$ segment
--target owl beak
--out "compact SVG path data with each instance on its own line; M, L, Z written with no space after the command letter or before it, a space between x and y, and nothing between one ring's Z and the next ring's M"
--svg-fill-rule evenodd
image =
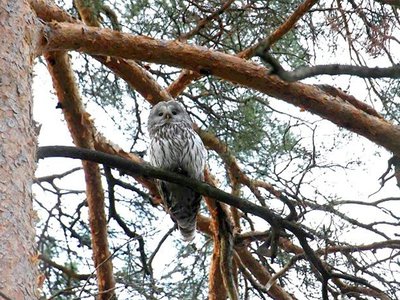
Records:
M166 119L168 120L171 119L172 116L170 115L172 114L166 113L165 118Z

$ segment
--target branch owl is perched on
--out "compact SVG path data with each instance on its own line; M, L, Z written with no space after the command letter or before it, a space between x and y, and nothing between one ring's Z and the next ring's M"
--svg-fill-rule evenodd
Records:
M181 174L197 180L203 180L203 175L206 159L206 150L201 139L192 128L192 122L188 114L181 104L176 101L169 101L159 103L152 108L148 120L148 129L151 140L149 152L150 152L150 162L153 166ZM165 208L178 227L185 240L189 241L194 238L196 227L196 216L200 206L201 195L188 188L164 181L157 180L157 184L159 191L164 203Z

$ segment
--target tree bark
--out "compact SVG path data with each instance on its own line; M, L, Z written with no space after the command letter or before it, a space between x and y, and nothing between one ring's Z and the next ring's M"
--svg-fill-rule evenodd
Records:
M221 78L259 91L273 97L283 100L324 118L339 126L359 134L399 156L400 156L400 127L363 111L340 98L328 94L316 86L295 82L291 83L283 81L276 76L269 76L266 68L231 55L209 50L203 47L198 47L175 41L156 40L148 37L125 34L107 29L99 29L72 24L58 23L52 23L46 27L44 36L45 50L74 50L95 55L107 55L151 62L189 69L207 75L214 75Z
M107 228L107 220L105 212L105 204L104 193L101 180L100 168L97 164L89 161L82 161L86 185L86 192L89 214L89 223L91 231L91 237L93 252L93 259L96 272L99 291L97 299L102 300L116 299L115 291L115 280L113 274L113 268L111 254L109 248ZM63 52L48 52L45 55L49 71L52 77L54 87L62 107L63 113L73 140L74 144L81 148L94 149L94 137L96 133L92 122L89 115L84 109L74 77L67 54Z
M9 1L5 0L0 0L0 34L1 38L0 49L0 299L38 299L37 285L38 273L37 269L38 255L35 248L35 233L34 229L35 215L33 211L31 186L35 170L36 136L34 129L32 115L32 95L31 91L32 73L32 67L39 35L36 29L40 27L34 25L34 18L28 3L22 0Z

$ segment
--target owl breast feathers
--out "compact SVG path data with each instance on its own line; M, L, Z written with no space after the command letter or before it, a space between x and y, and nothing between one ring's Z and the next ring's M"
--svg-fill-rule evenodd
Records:
M159 103L152 108L148 122L148 129L151 140L149 152L150 160L151 165L199 180L203 180L203 173L206 161L206 150L201 139L192 128L192 123L188 114L182 106L176 101L169 101ZM200 205L201 195L188 188L164 181L157 180L157 185L166 210L177 225L185 240L189 241L194 238L196 226L196 218Z

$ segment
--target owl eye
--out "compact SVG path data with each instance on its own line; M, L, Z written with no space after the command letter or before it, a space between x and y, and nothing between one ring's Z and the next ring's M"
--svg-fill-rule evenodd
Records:
M158 116L163 116L163 113L161 111L159 114L158 112Z
M172 113L174 115L178 114L177 113L177 111L173 110Z

